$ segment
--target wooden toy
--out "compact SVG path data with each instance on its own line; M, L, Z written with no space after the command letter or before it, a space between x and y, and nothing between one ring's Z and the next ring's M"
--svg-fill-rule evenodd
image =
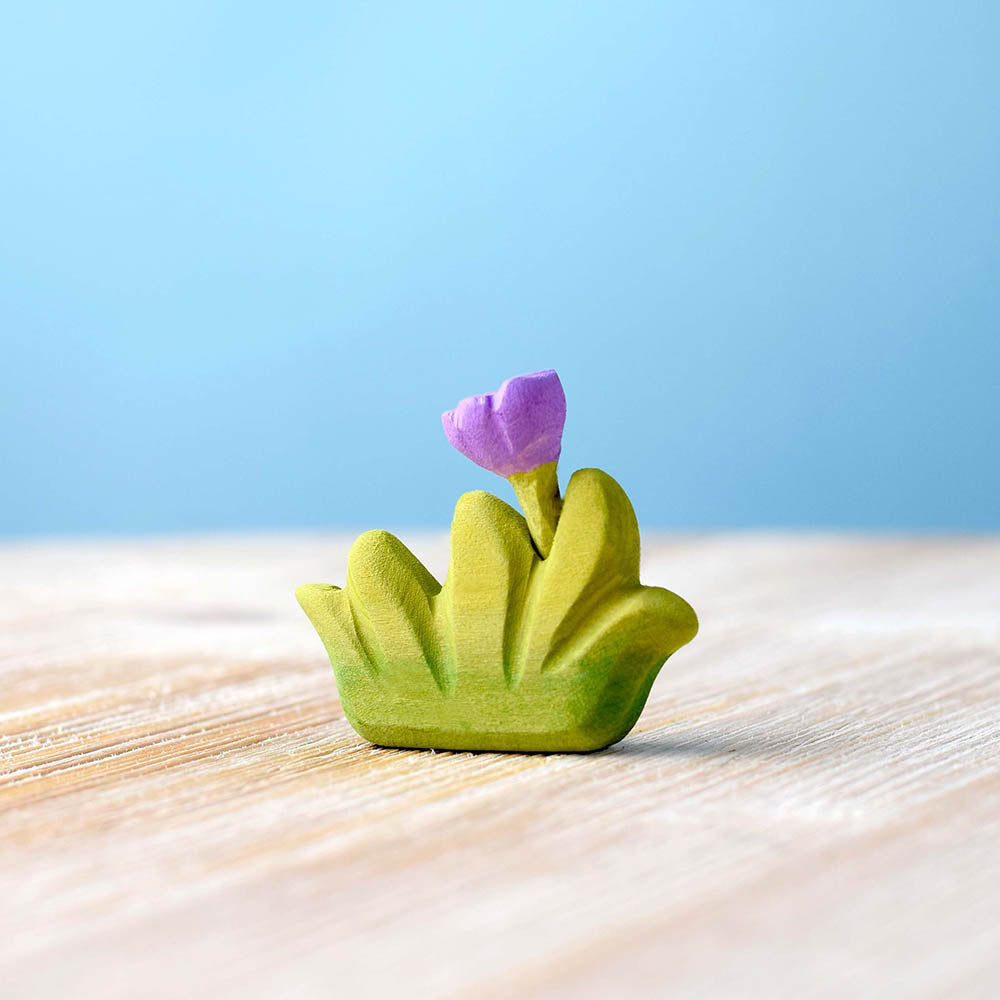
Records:
M402 542L384 530L366 531L351 547L345 588L310 583L297 589L297 599L322 638L333 665L345 715L358 733L375 744L397 747L508 751L590 751L621 740L635 723L664 660L696 635L698 625L694 611L682 598L665 589L639 584L639 530L629 498L610 476L595 468L574 472L562 499L556 472L566 409L562 385L552 370L510 378L494 393L467 398L441 418L449 441L468 458L510 480L525 516L486 491L469 492L459 498L452 523L450 561L444 585L439 584Z

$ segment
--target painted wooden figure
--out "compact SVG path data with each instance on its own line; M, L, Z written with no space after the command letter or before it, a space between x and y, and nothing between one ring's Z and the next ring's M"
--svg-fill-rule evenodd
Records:
M639 533L631 502L616 481L596 468L574 472L563 499L558 491L557 468L566 409L564 392L555 370L511 377L496 392L467 398L441 418L450 443L474 462L509 479L525 515L485 491L466 492L458 501L452 523L450 564L442 586L398 539L383 530L366 531L351 547L345 588L307 583L295 594L322 639L332 662L345 716L358 733L375 744L398 747L506 751L590 751L621 740L635 724L664 660L695 636L698 626L693 608L671 591L639 583Z

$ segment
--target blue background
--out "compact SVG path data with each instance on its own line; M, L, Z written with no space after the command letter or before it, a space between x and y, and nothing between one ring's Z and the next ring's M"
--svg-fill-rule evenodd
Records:
M828 526L903 529L1000 529L1000 58L1000 5L994 2L320 3L37 3L6 5L0 19L0 332L0 534L445 524L461 490L509 488L449 449L439 427L439 411L516 373L551 366L560 371L570 401L562 469L597 464L624 483L646 527Z

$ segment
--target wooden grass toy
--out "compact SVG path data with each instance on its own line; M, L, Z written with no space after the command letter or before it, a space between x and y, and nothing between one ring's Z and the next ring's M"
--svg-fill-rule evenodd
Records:
M621 740L635 724L657 673L667 657L694 637L698 627L695 612L682 598L665 589L639 584L639 530L630 500L613 478L596 468L574 472L563 499L558 491L557 468L566 409L559 376L550 370L510 378L494 393L467 398L442 416L447 439L465 456L510 480L525 516L486 491L469 492L459 498L452 523L450 563L442 586L395 536L379 529L361 534L350 550L346 586L305 584L295 594L321 637L332 662L344 711L355 731L375 744L398 747L506 751L591 751Z

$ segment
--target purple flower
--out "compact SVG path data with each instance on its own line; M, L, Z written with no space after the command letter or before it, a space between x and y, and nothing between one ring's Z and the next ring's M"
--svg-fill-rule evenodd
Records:
M504 477L533 470L541 465L556 461L560 455L562 434L566 413L565 396L558 376L553 369L508 378L495 392L463 399L456 408L441 415L443 426L450 444L477 464Z

